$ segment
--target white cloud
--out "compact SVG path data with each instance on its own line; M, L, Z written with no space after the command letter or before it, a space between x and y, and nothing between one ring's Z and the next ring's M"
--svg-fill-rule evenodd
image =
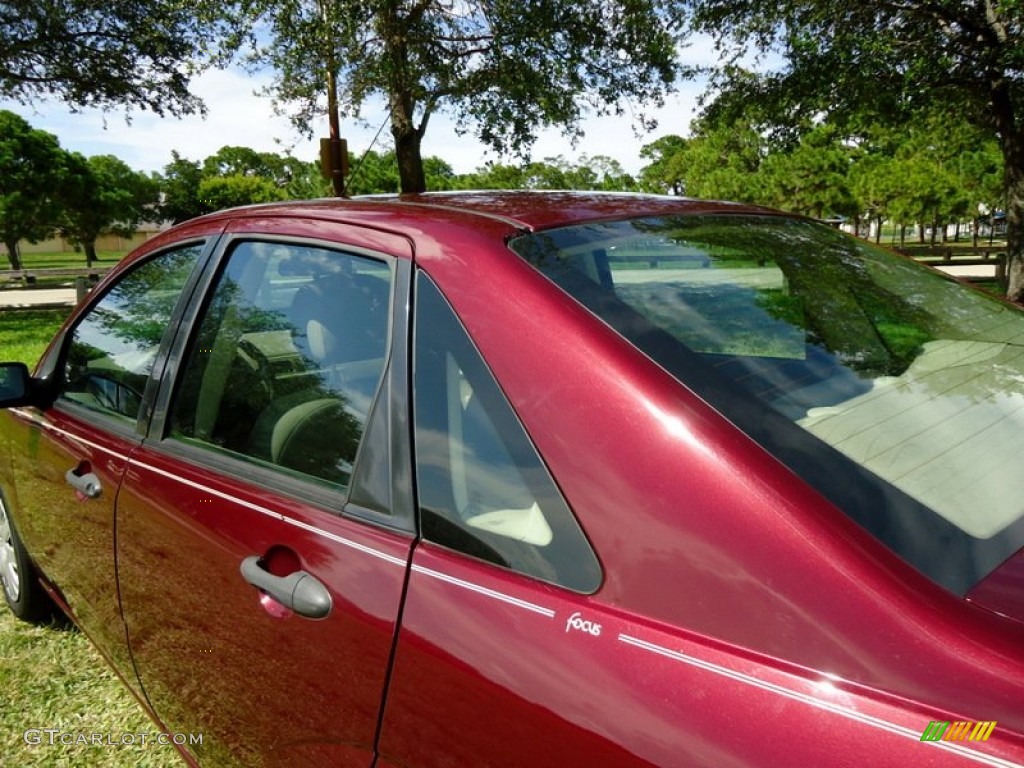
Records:
M317 141L302 138L285 118L274 115L270 98L254 94L267 80L234 70L209 70L194 81L193 91L207 104L208 117L162 118L149 113L89 110L73 112L59 102L45 101L28 106L0 101L0 107L20 114L35 127L54 133L64 148L88 155L114 154L139 171L160 171L171 159L172 149L193 160L201 160L226 145L247 146L257 150L282 153L288 148L298 157L311 160L317 157ZM561 155L573 161L582 155L605 155L617 159L628 172L636 173L645 162L639 156L640 147L667 133L685 134L695 111L700 84L683 83L678 92L667 99L664 107L652 113L658 122L657 130L639 137L633 132L637 121L629 115L592 117L583 122L584 135L574 147L556 128L540 131L531 154L536 159ZM432 118L423 143L423 154L442 157L458 172L470 172L490 160L513 160L496 156L470 135L458 136L452 121L442 113ZM341 133L348 139L350 150L358 155L369 147L386 115L381 104L369 104L364 110L365 125L344 121ZM385 125L374 148L379 151L391 148L391 134ZM321 134L327 134L326 123Z

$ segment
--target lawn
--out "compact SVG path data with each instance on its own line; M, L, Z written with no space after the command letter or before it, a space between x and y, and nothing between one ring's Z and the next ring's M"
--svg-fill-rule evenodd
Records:
M26 253L21 254L23 268L28 269L59 268L83 268L87 266L84 253L71 251L61 252ZM94 266L112 266L128 253L125 251L97 251L98 260L94 262ZM0 269L10 269L10 264L5 253L0 264Z
M37 734L44 742L34 746L25 742L28 729L57 729L66 734L103 734L106 740L120 742L123 734L152 733L156 728L81 632L67 627L34 627L18 621L0 605L0 765L33 768L86 765L97 768L160 768L183 764L173 746L143 745L47 744L48 734ZM0 358L6 361L21 360L33 366L68 310L0 311Z

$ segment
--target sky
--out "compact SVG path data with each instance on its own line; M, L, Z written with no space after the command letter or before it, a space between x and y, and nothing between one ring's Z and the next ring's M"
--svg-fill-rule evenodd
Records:
M254 76L237 69L207 71L193 81L192 91L207 104L207 117L161 118L145 111L85 110L75 113L58 101L41 101L26 105L0 100L0 107L21 115L34 127L55 134L63 148L87 155L113 154L138 171L162 171L175 149L185 158L201 161L224 146L243 146L283 155L287 150L300 159L313 160L318 157L318 141L304 139L284 117L275 116L269 97L256 95L270 76ZM531 156L535 161L560 155L574 163L582 156L606 155L619 161L626 172L635 174L646 162L640 156L640 147L668 133L687 135L690 122L696 114L702 83L686 82L670 95L662 109L650 112L659 121L656 130L637 136L637 123L628 111L622 116L590 117L583 122L584 136L573 145L556 128L539 132ZM452 121L443 114L432 116L422 144L423 156L438 156L449 163L457 173L470 173L488 161L517 163L515 157L495 155L470 135L458 135ZM364 107L364 124L343 121L341 131L356 157L369 148L386 117L382 102ZM712 55L710 43L699 41L680 53L686 64L706 63ZM373 149L385 152L392 148L391 135L386 125ZM326 118L320 135L327 136Z

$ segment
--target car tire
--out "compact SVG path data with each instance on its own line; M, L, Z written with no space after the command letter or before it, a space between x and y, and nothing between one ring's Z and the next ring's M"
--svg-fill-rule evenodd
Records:
M15 528L9 509L4 498L0 494L0 589L8 606L14 615L22 620L33 623L44 623L52 621L59 613L55 605L38 580L35 568L28 556Z

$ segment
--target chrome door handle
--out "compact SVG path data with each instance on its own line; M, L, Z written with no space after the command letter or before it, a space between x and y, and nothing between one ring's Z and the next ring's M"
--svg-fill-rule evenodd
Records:
M99 496L102 490L99 478L93 473L89 473L81 475L76 474L74 469L65 472L65 481L80 493L89 498L95 498Z
M309 618L324 618L330 613L332 606L331 594L320 581L305 571L297 571L285 576L277 576L265 570L261 565L261 557L253 555L245 558L241 563L240 570L243 577L248 583L264 592L278 602L300 615Z

